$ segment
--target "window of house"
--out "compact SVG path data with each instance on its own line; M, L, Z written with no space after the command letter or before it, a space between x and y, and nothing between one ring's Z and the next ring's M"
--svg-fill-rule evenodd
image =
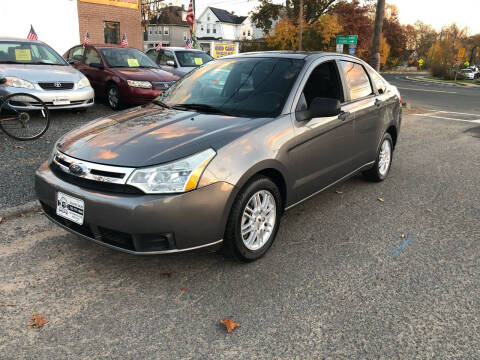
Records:
M183 32L183 40L186 41L187 39L187 32Z
M373 93L369 78L365 70L362 65L355 63L347 61L341 61L343 71L344 71L346 81L351 100L358 99L369 95Z
M207 33L210 33L210 24L207 24Z
M210 16L207 16L207 21L210 21Z
M119 44L120 42L120 24L119 22L115 22L105 21L104 24L104 43L109 44Z
M245 30L244 32L243 30L243 36L247 35L246 34Z
M202 23L201 27L201 31L204 31L204 27Z
M337 67L333 61L328 61L317 66L310 75L307 82L304 87L303 91L296 108L297 111L301 111L308 110L314 98L319 97L336 99L344 103L343 92Z
M251 34L250 29L248 32L248 36L252 35Z
M169 35L169 28L168 27L164 27L163 31L164 35Z
M216 26L214 23L212 26L212 32L215 33L216 33Z

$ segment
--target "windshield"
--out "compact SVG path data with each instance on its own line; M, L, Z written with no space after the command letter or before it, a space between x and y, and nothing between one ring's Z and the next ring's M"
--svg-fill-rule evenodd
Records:
M181 67L197 67L202 65L214 59L209 55L203 52L195 51L176 51L175 53L178 61Z
M148 56L136 49L126 48L104 48L100 49L106 60L109 67L134 67L159 68Z
M193 71L178 81L168 90L156 99L169 106L185 108L192 104L200 111L208 108L234 116L257 117L275 117L279 115L284 105L286 99L298 75L304 64L304 60L281 58L240 58L222 59L208 63L204 66Z
M9 64L25 64L40 65L44 64L51 65L59 65L66 66L68 65L64 59L50 47L41 43L26 42L18 41L19 42L11 41L6 42L0 42L0 63Z

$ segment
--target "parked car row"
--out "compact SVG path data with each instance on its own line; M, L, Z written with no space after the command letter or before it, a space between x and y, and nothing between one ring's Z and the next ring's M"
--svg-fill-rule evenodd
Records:
M127 105L145 104L150 102L188 72L214 59L200 50L179 48L165 48L159 51L149 50L147 55L134 48L117 45L77 45L68 50L62 57L44 42L34 40L3 38L0 42L0 75L8 80L0 89L0 96L12 93L26 92L38 96L51 109L68 109L85 110L94 104L94 97L105 98L112 109L118 110Z

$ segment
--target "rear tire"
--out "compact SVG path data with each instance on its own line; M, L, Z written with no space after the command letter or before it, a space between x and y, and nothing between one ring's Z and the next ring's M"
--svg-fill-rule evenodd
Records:
M117 85L112 83L108 85L107 89L107 93L106 95L109 106L114 110L120 110L123 108L123 104L120 91Z
M368 170L363 172L363 175L369 180L377 182L380 182L386 179L390 170L391 165L393 156L393 141L391 136L389 133L385 133L382 139L381 144L378 151L376 160L372 168Z
M237 196L232 207L227 224L224 240L224 245L223 250L224 254L242 261L247 262L255 261L264 255L268 250L275 239L278 229L283 208L281 194L276 184L268 178L259 176L252 179L240 192Z

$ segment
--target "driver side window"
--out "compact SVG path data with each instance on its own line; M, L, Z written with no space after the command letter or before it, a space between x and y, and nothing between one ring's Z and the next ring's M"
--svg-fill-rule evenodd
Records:
M172 52L166 50L161 54L160 65L166 65L169 60L173 61L175 64L175 60Z
M325 98L330 98L339 100L342 104L344 101L343 93L337 67L334 61L327 61L317 66L311 73L307 82L304 87L303 91L297 104L296 111L303 111L309 108L314 98L318 97Z
M101 58L97 52L97 51L92 48L88 48L86 53L85 64L88 65L92 64L93 63L102 64L102 62Z

